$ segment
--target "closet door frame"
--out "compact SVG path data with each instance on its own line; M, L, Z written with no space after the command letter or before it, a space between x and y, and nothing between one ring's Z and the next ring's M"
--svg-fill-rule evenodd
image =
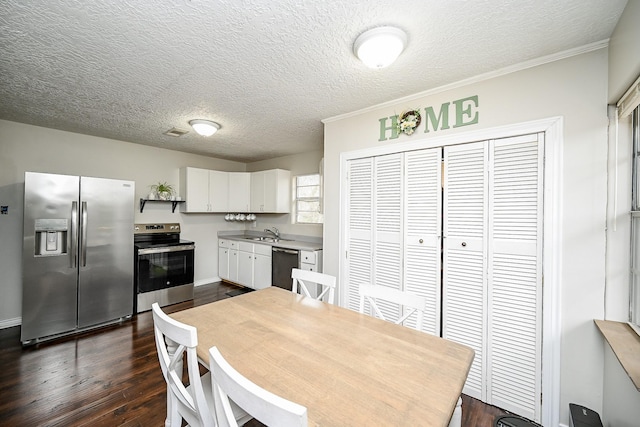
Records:
M351 160L428 148L432 148L541 132L545 133L544 188L544 210L543 253L542 262L544 279L542 329L542 360L543 368L541 385L542 391L542 425L558 425L560 418L560 347L561 325L560 298L562 242L561 218L562 206L563 117L551 117L550 118L430 138L417 139L409 142L389 144L340 154L340 191L341 209L339 221L340 236L339 241L340 258L338 275L340 283L348 283L346 256L348 252L347 229L344 211L348 205L347 163ZM347 286L339 286L338 304L344 307L347 300Z

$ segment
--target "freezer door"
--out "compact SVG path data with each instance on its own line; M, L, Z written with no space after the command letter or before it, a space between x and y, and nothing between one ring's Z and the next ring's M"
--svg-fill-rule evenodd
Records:
M134 261L133 225L134 221L134 182L99 178L81 177L80 186L80 221L78 311L78 326L82 328L129 316L133 314L134 287L133 283Z
M77 270L74 249L76 244L71 240L76 225L72 220L72 208L78 205L79 177L73 176L59 175L25 172L25 181L23 255L23 289L21 339L22 342L70 331L76 329L77 283Z

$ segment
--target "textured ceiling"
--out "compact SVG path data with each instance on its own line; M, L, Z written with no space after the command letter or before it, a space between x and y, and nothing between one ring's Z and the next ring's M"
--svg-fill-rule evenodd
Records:
M448 84L483 73L609 38L627 0L360 0L109 0L0 0L0 118L8 120L244 162L322 149L324 128L320 120ZM408 46L395 64L384 70L367 69L352 53L353 40L364 30L383 25L395 25L408 33ZM191 130L187 121L196 118L210 119L223 125L213 137L203 138ZM191 131L179 138L162 135L173 126Z

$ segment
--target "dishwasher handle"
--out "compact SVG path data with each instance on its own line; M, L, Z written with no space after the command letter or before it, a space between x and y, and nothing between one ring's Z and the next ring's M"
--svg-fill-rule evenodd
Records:
M296 250L288 249L273 247L272 250L272 252L281 252L289 254L298 255L300 251Z

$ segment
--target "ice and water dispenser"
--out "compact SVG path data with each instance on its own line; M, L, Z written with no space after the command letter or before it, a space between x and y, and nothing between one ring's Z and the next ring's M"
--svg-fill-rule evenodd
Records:
M68 223L68 219L35 219L35 256L44 256L67 255L67 243Z

